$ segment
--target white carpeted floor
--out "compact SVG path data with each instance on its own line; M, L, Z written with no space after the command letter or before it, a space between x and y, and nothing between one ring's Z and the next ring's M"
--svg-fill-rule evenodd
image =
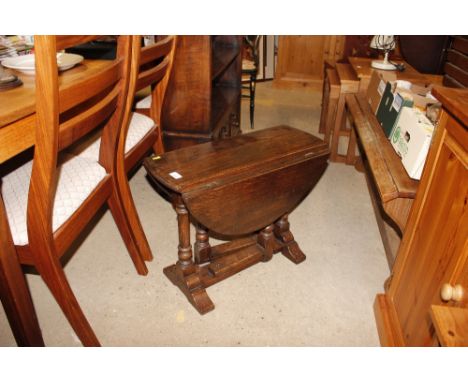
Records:
M375 295L381 292L389 271L363 173L341 164L330 164L323 177L313 191L290 216L291 229L308 260L297 266L278 253L269 263L261 263L209 288L208 292L216 306L215 310L203 316L199 315L182 294L162 273L162 268L175 262L177 254L177 231L176 216L170 205L155 192L147 182L144 169L140 169L131 180L132 191L155 258L148 266L150 273L145 278L136 274L109 211L105 212L66 264L65 270L80 303L103 346L378 346L379 342L372 308ZM270 83L258 84L255 119L255 129L286 123L317 135L320 113L320 93L301 90L275 90ZM35 274L27 275L46 344L50 346L80 346L79 341L39 276ZM3 310L0 307L0 346L16 346ZM245 133L250 132L248 117L248 100L242 104L242 128Z

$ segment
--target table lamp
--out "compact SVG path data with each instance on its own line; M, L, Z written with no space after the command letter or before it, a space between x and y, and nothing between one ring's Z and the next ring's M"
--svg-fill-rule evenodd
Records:
M376 60L372 61L371 66L374 68L384 70L395 70L398 68L394 64L390 63L388 59L389 52L395 49L396 44L395 39L393 35L376 35L371 39L370 47L384 52L384 60Z

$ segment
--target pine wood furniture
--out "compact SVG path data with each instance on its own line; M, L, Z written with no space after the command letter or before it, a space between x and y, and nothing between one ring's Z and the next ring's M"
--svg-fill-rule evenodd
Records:
M371 67L372 58L362 57L348 57L348 60L360 81L359 90L360 93L365 93L369 84L372 74L375 69ZM421 77L420 73L410 65L404 61L400 60L395 60L396 63L403 64L405 65L405 72L400 72L394 71L397 75L398 79L405 79L415 77Z
M287 87L296 86L305 87L317 90L321 89L323 78L323 65L325 61L336 62L343 57L343 53L345 40L345 36L319 36L302 35L298 36L279 36L278 41L278 51L277 64L274 81L274 85L278 87Z
M409 212L418 187L418 181L409 178L401 162L401 160L390 144L368 103L364 96L357 94L352 94L347 96L346 100L361 147L366 156L367 162L381 201L384 209L403 233Z
M431 314L432 322L436 331L437 339L442 346L468 347L468 309L464 308L433 305L431 308Z
M358 57L348 57L349 62L359 80L358 94L346 96L345 115L354 126L353 130L357 133L357 144L361 155L367 156L364 160L366 169L366 177L377 221L390 268L393 266L413 201L415 197L419 182L410 179L402 165L400 160L386 138L382 136L380 127L365 98L371 75L374 70L371 66L372 58ZM427 84L440 84L443 76L421 74L405 62L400 60L395 61L406 65L406 69L402 72L395 72L397 78ZM362 161L358 159L355 163L356 168L360 170ZM353 151L348 150L348 154Z
M117 171L117 179L126 216L130 223L141 256L147 261L152 260L153 256L134 204L126 174L140 164L150 149L155 153L163 153L164 149L162 137L161 110L171 72L176 42L176 36L167 36L159 40L154 44L142 48L140 42L140 36L132 36L132 45L131 68L126 108L122 125L121 136L119 142L125 152L124 168ZM149 86L151 90L151 101L149 111L149 116L153 124L152 128L134 144L130 148L126 149L128 139L133 132L131 122L129 121L134 98L136 92ZM118 162L119 166L123 162Z
M0 93L0 158L0 164L11 158L17 154L33 146L35 142L36 109L35 86L35 77L16 73L23 82L23 86ZM93 76L109 67L113 61L103 60L84 60L81 65L61 73L60 76L60 85L64 88L81 81L88 76Z
M334 116L332 114L331 118L333 121L333 128L331 134L331 148L330 160L333 162L339 162L354 165L356 161L356 137L353 129L347 124L346 115L346 94L353 94L358 92L360 82L353 70L350 64L338 63L336 65L336 71L340 84L340 92ZM347 137L347 150L346 155L338 153L340 137Z
M360 81L359 88L359 93L366 93L372 74L375 69L370 66L373 59L365 57L348 57L348 60ZM409 64L403 60L395 60L396 63L403 64L405 65L405 69L403 72L395 71L397 79L412 81L420 83L436 84L441 85L444 78L440 75L423 74L419 72Z
M0 297L17 343L21 346L43 346L44 344L40 328L27 284L14 246L1 192L0 194ZM0 165L34 145L36 139L35 134L36 118L35 77L18 74L23 82L23 86L0 93ZM89 76L93 76L112 65L112 61L86 60L76 68L60 73L60 82L62 87L69 87L75 83L81 82Z
M322 91L321 114L319 128L319 133L324 134L324 141L329 144L331 135L333 130L337 106L340 94L340 83L336 69L326 64L325 66L323 86Z
M241 36L179 36L174 57L173 72L169 80L161 117L161 122L163 126L163 137L165 149L169 151L175 149L239 134L240 130L241 73L242 61L241 53L242 41Z
M468 140L467 128L468 124L468 90L436 87L432 94L442 102L443 111L431 146L415 200L409 218L398 253L388 289L385 294L377 295L374 308L381 344L387 346L428 346L436 343L434 327L430 316L431 306L467 308L468 268L468 216L467 212L468 190L468 158L467 154ZM436 311L435 320L440 329L439 316ZM440 341L445 341L443 332ZM466 326L462 329L466 334Z
M345 99L349 118L357 137L357 142L364 166L368 185L389 265L392 267L396 256L399 240L393 232L397 232L401 235L405 230L408 216L416 194L419 182L408 177L399 157L384 134L382 129L363 94L348 94ZM388 227L384 221L392 226Z
M137 167L150 150L158 154L164 153L161 129L161 109L172 66L176 36L162 36L153 44L141 48L141 36L135 35L132 38L132 51L128 97L126 99L126 110L122 124L121 136L119 142L125 153L124 169L119 168L117 180L126 217L130 223L140 256L146 261L151 261L153 256L134 204L128 180L124 175ZM74 153L86 158L95 159L99 158L100 137L92 142L88 142L84 149L75 150ZM137 109L133 113L135 93L149 87L150 93L147 100L148 109Z
M203 314L215 308L205 288L261 261L271 260L273 253L280 252L296 264L305 260L305 256L299 248L289 228L288 215L314 187L327 166L328 148L323 141L307 133L285 126L278 126L252 133L202 144L169 152L161 156L146 159L144 165L150 177L159 189L169 195L178 216L179 240L177 263L164 269L165 273L172 282L180 288L199 313ZM232 241L211 247L208 240L211 233ZM190 219L196 224L196 238L193 256L190 241Z
M117 59L110 61L92 63L88 62L58 76L55 51L93 39L96 36L35 36L36 71L34 87L30 81L25 81L25 88L12 90L17 103L9 103L10 96L4 93L7 107L1 111L6 114L1 130L8 142L2 141L2 159L6 158L34 144L34 157L32 161L3 177L0 223L1 234L0 271L2 301L18 345L43 345L43 341L20 264L34 265L46 283L78 336L84 345L97 346L99 342L78 303L63 271L60 258L103 204L107 202L139 274L147 274L144 259L140 256L128 221L125 215L116 175L119 170L124 168L124 156L120 136L128 87L131 41L129 36L118 37ZM11 196L5 199L9 183L5 180L12 174L19 178L23 177L26 172L26 184L13 192L20 201L23 189L27 197L26 242L22 242L22 232L16 220L13 232L6 216L10 207L26 207L26 202L15 203ZM99 161L82 158L65 153L67 147L103 124L104 128L100 150ZM84 183L73 183L73 192L86 189L83 201L73 207L73 211L64 212L55 208L60 195L66 205L76 197L69 199L65 191L69 181L81 175ZM27 166L33 167L28 194ZM65 219L61 224L56 222L56 211ZM4 145L10 143L14 148L5 150Z

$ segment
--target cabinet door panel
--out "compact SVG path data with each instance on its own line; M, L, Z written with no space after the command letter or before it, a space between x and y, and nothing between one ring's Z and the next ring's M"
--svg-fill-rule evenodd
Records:
M429 345L433 343L433 329L429 315L430 305L443 303L440 299L440 289L442 284L462 277L462 272L466 259L466 239L468 235L467 207L468 191L467 163L465 147L467 142L457 142L454 137L466 136L461 125L449 118L446 125L447 130L442 140L438 158L431 181L426 190L419 190L423 193L424 200L412 242L409 248L410 255L406 259L405 270L401 276L399 287L395 292L394 300L406 345Z

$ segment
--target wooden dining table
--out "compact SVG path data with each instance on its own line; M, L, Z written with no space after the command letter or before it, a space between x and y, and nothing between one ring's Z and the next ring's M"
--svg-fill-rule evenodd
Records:
M0 297L14 335L18 345L26 345L37 346L44 345L42 336L30 294L23 271L15 250L2 197L0 192ZM16 88L0 92L0 166L17 155L34 146L35 140L36 108L35 79L34 75L28 75L10 71L21 79L23 84ZM59 76L59 83L60 89L65 89L70 86L78 83L111 65L113 61L103 60L85 60L73 68L62 72Z

